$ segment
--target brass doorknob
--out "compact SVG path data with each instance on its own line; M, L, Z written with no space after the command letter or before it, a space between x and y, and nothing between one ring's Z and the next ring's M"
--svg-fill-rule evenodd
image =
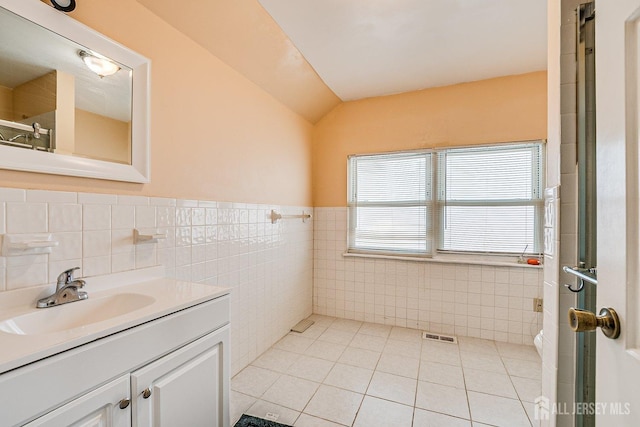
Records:
M620 334L620 321L614 309L610 308L601 308L599 315L586 310L572 308L571 307L568 312L569 323L571 328L574 332L592 331L599 327L600 327L605 336L612 339L618 338Z
M130 400L125 398L126 399L122 399L119 403L119 407L120 409L124 409L128 407L130 403Z
M142 395L144 399L148 399L151 395L151 393L152 393L150 388L145 388L147 389L143 390Z

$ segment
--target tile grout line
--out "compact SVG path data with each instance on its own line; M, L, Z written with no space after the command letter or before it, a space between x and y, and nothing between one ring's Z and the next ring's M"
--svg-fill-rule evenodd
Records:
M469 420L471 424L472 426L473 424L473 415L471 411L470 405L469 392L467 385L467 381L465 371L463 364L460 346L460 342L458 340L458 356L460 359L460 367L462 372L465 394L467 402L467 407L469 415Z
M415 421L415 417L417 406L417 393L420 380L420 376L421 368L423 361L422 356L423 351L425 351L423 339L420 342L420 353L418 363L418 368L416 386L416 392L414 397L414 401L412 415L412 426L414 425ZM422 335L422 330L421 333Z
M353 393L363 395L354 416L353 426L362 409L365 397L368 396L403 406L409 406L402 403L384 398L380 398L367 394L371 385L374 376L376 372L384 372L378 370L384 352L391 339L391 334L394 326L390 325L392 329L386 335L382 349L379 353L379 355L364 393L359 393L352 390L336 386L331 386L333 387ZM324 385L328 387L330 386L324 382L332 370L340 363L339 360L349 348L360 349L359 347L352 347L351 345L356 337L368 322L363 322L359 321L360 325L357 330L353 331L352 336L348 343L344 344L344 348L336 360L331 360L331 367L328 372L318 384L318 386L303 408L299 413L294 422L298 420L302 414L311 415L304 412L319 390L320 386ZM493 344L497 354L500 359L501 365L505 370L510 381L509 382L513 388L518 399L514 399L501 395L487 394L491 396L513 400L520 400L520 405L525 413L527 420L531 424L529 417L523 402L518 393L513 382L513 377L506 368L503 354L494 346L496 346L495 341ZM419 340L420 346L420 350L418 360L418 369L416 381L416 391L413 402L412 421L413 423L415 420L415 415L417 407L417 385L419 385L420 379L420 369L427 360L423 360L423 356L427 350L424 346L422 340ZM467 399L467 407L469 411L469 419L466 421L473 422L470 407L469 396L467 386L467 381L464 368L461 361L460 368L462 372L465 391L465 395ZM307 347L305 351L314 343L318 341L330 343L332 342L320 339L323 333L330 329L334 321L324 327L324 329L317 337L313 339L311 344ZM295 375L289 374L285 371L285 372L274 371L269 368L270 371L276 372L279 376L275 379L274 383L278 381L283 375L289 375L296 378L300 378ZM514 359L526 361L527 359L513 356L511 357L507 357L507 359ZM436 411L431 411L429 412L439 413L443 415L458 418L458 417ZM457 353L460 358L461 352L460 344L457 344ZM296 353L300 356L316 357L313 355L309 355L303 352L304 353ZM376 335L362 334L371 337L375 337L380 335ZM343 329L335 328L333 330L342 331L347 331ZM263 392L260 397L255 399L261 400L264 394ZM403 375L397 375L401 377L413 379L410 377L406 377ZM317 418L325 420L322 416ZM355 366L353 365L346 364L350 366ZM290 409L295 411L295 409L291 408ZM265 402L272 403L272 402L265 401ZM294 361L291 366L296 362ZM527 377L521 377L527 379Z
M333 364L331 368L324 377L310 398L307 402L294 422L293 425L298 421L300 417L304 414L311 416L313 416L304 412L313 399L316 395L321 386L323 385L324 381L331 371L337 362L331 361ZM318 339L322 334L314 339L314 343L318 341ZM330 326L327 326L322 333L326 332ZM320 417L316 417L327 421L331 421ZM309 347L311 347L312 343ZM314 356L309 356L312 357Z
M353 426L361 409L364 402L365 397L368 396L367 392L368 392L379 364L387 344L390 338L392 327L388 334L386 334L385 342L383 346L377 361L373 369L371 377L363 395L363 398L361 402L353 422L352 425ZM357 330L360 330L364 326L366 322L361 322L361 327ZM354 340L352 338L351 342ZM357 336L357 331L356 334Z
M531 419L529 414L527 411L523 401L513 381L513 377L509 372L507 368L507 372L509 379L510 383L511 383L515 391L522 408L531 426L535 423ZM499 352L501 359L501 361L503 357L501 353ZM506 370L506 365L505 368Z

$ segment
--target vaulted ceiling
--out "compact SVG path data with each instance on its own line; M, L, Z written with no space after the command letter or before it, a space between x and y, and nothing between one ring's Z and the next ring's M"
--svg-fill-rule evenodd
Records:
M546 1L513 0L342 0L259 0L329 87L343 100L352 100L453 84L546 69Z
M168 0L137 0L142 4L235 69L297 113L314 123L342 101L358 99L546 69L546 1L512 0L204 0L172 1Z

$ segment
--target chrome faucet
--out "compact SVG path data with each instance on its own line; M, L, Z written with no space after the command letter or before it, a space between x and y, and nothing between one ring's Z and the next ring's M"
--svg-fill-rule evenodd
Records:
M36 307L39 308L45 308L86 299L88 298L87 292L78 289L85 287L85 281L80 279L74 279L73 272L80 267L76 267L65 271L60 274L57 279L56 292L49 296L38 300Z

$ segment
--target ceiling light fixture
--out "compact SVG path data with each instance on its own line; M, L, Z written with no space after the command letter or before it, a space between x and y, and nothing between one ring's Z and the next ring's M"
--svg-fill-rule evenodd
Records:
M74 10L76 6L76 4L75 0L51 0L51 2L54 8L61 11L66 12L70 12Z
M78 53L88 68L102 78L108 76L115 74L120 68L117 64L105 58L99 57L83 50L80 50Z

